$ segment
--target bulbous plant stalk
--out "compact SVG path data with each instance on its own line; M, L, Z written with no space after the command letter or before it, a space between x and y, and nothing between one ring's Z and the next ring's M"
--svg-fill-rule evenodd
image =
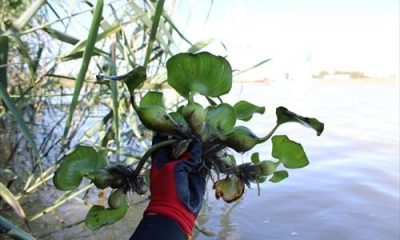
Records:
M133 108L138 115L139 119L145 127L152 130L156 132L178 136L189 137L191 134L183 130L171 117L164 109L158 106L150 106L142 107L137 104L135 100L135 90L143 83L146 78L145 69L141 66L137 68L126 74L118 76L100 75L96 76L97 80L104 80L106 79L116 81L124 81L124 82L128 88L130 95L130 102Z

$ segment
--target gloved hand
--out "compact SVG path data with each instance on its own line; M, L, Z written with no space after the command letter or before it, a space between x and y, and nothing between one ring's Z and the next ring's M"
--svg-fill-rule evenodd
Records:
M157 151L152 154L152 162L150 174L151 184L150 183L151 198L150 202L144 214L145 216L149 214L158 214L172 219L179 224L187 236L191 236L194 223L202 204L205 192L206 181L204 176L196 171L201 164L202 150L202 143L194 138L187 151L176 159L172 159L172 148L168 146ZM153 145L168 139L167 136L156 135L153 139Z

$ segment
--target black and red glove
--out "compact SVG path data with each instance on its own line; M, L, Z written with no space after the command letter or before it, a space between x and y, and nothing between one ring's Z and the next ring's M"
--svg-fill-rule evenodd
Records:
M158 214L173 220L179 225L187 236L191 236L194 223L197 216L201 208L205 192L206 180L197 170L201 164L202 151L202 144L199 140L193 139L187 151L176 159L172 159L172 149L168 147L163 148L152 154L152 163L150 175L151 181L150 187L151 195L150 203L144 213L145 216L151 214ZM153 139L153 145L168 139L168 137L156 135Z

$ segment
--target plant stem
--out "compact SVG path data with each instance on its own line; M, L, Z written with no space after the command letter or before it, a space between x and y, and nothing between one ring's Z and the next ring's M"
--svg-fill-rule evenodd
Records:
M0 234L3 233L4 233L11 237L15 239L26 240L35 240L36 238L27 233L17 226L10 222L6 219L1 216L0 217Z
M154 145L149 149L146 152L142 157L139 162L135 170L134 171L133 176L138 176L146 161L150 156L152 153L161 148L171 145L177 141L175 140L168 140L161 142Z
M260 143L267 141L273 134L277 129L277 128L281 125L277 124L275 126L265 137L261 138L260 139Z
M39 218L56 209L68 201L76 197L83 192L84 192L94 186L94 184L92 183L83 188L71 195L53 205L47 208L33 216L29 218L29 221L33 221Z

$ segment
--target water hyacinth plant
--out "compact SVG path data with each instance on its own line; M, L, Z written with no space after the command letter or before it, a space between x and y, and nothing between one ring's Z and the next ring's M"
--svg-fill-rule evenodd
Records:
M127 211L126 193L130 191L143 195L146 191L146 184L141 170L151 153L162 147L169 146L173 148L174 155L178 156L185 152L190 143L191 139L196 138L203 140L204 153L202 158L203 164L199 171L212 177L216 198L222 198L226 203L234 202L242 196L246 187L250 187L250 183L258 184L267 180L275 183L281 181L289 176L288 171L277 167L282 166L287 169L301 168L310 164L302 146L285 135L273 135L277 128L286 122L297 122L316 131L318 136L323 132L324 124L314 118L304 117L292 112L284 107L277 107L276 112L276 125L264 136L257 136L249 127L237 125L237 120L249 121L254 114L264 114L265 108L246 101L240 101L233 105L223 102L219 96L228 94L232 86L232 69L230 63L223 57L214 55L208 52L201 52L196 54L188 53L180 53L170 58L167 62L167 83L181 96L186 99L171 112L165 106L163 99L163 93L159 91L149 91L142 97L137 96L136 92L147 79L145 68L139 67L122 77L98 76L99 80L109 79L114 80L123 80L129 91L131 104L141 122L146 128L155 132L173 136L169 140L153 145L142 157L136 167L119 165L109 167L106 154L89 146L79 146L65 156L54 176L54 184L58 189L66 191L78 187L83 177L90 179L97 188L104 189L109 187L114 189L109 197L108 208L96 205L91 208L86 218L86 225L91 229L96 229L114 223L123 217ZM263 160L258 152L252 153L250 161L242 164L237 164L231 150L241 153L249 152L257 145L272 139L272 157L276 160ZM209 104L205 106L193 100L195 95L200 95L206 98ZM136 103L139 97L141 102Z

